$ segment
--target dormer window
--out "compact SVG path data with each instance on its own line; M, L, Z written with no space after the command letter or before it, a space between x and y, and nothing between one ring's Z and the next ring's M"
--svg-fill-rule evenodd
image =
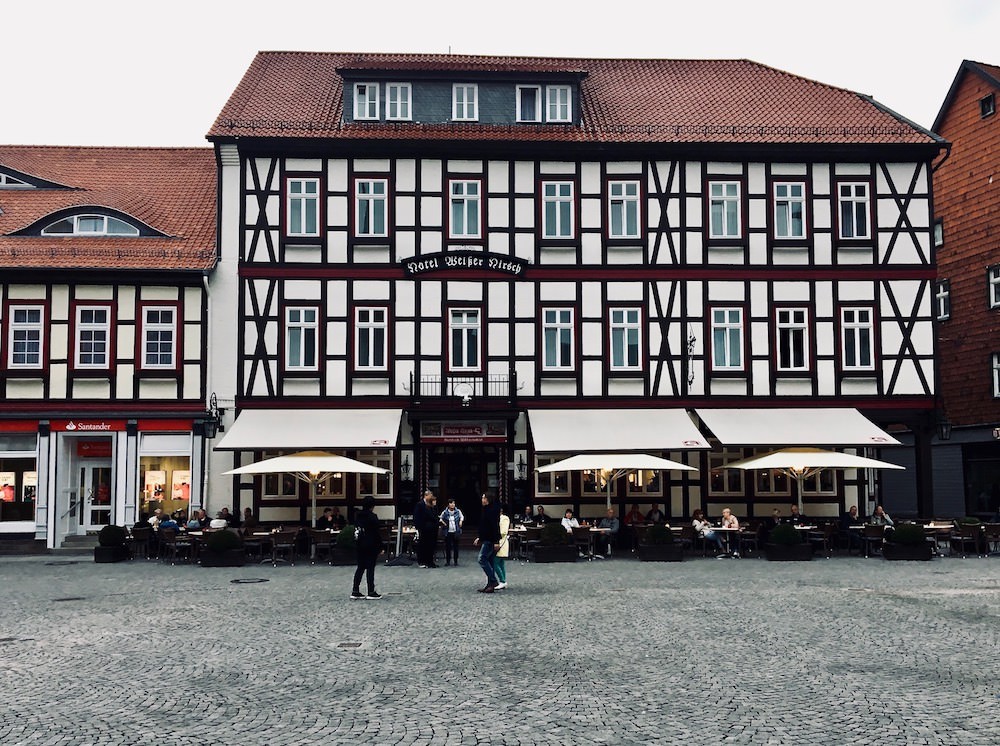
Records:
M516 118L518 122L541 122L541 87L536 85L532 86L527 85L517 86L516 99Z
M7 174L0 172L0 188L13 189L24 189L31 188L33 186L21 180Z
M572 96L570 86L561 86L547 86L546 91L546 97L547 121L555 123L572 122Z
M354 87L354 116L355 120L379 120L379 83L357 83Z
M452 119L456 121L478 121L478 85L474 84L453 84L453 93Z
M386 83L386 120L411 120L411 100L412 96L411 91L411 84L407 83Z
M117 218L99 215L74 215L62 219L50 224L41 230L41 235L47 235L116 236L137 236L141 233L137 228Z

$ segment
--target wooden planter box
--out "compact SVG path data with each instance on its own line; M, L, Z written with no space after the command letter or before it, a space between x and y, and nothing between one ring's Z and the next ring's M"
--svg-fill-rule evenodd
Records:
M533 548L533 561L537 563L566 562L576 562L579 554L577 547L573 544L555 545L548 546L538 545Z
M807 543L789 545L769 544L765 544L765 556L768 561L811 561L813 558L813 548L811 544Z
M94 548L94 558L96 563L113 563L128 560L132 557L127 547L123 546L110 546L108 547L98 546Z
M886 542L882 547L882 556L887 560L904 560L927 561L931 560L933 555L933 547L931 543L927 542L921 544L911 545L897 544L890 542Z
M244 548L240 547L220 552L206 550L201 552L200 559L200 563L202 567L241 567L245 565L246 560L246 556Z
M678 543L672 543L670 544L639 544L637 553L639 561L683 562L683 547Z

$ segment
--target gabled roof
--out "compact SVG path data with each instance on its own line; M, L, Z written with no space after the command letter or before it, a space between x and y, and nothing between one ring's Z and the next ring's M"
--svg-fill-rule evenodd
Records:
M26 175L46 185L38 188L0 189L0 268L206 270L214 266L216 255L216 165L212 148L131 148L12 146L0 145L0 170ZM149 226L164 236L127 237L123 236L17 236L11 235L53 214L78 207L99 212L123 213Z
M587 143L939 144L933 134L858 93L817 82L747 60L587 59L572 59L444 55L284 52L259 52L209 132L209 138L255 137L361 139L552 141ZM460 74L493 75L509 80L512 75L522 75L529 83L533 75L560 73L581 78L582 126L385 123L342 123L343 74L365 70L397 71L415 79L423 74L450 70Z
M943 119L950 108L954 98L957 93L962 80L968 71L978 75L1000 91L1000 67L964 59L956 74L932 125L932 130L936 132L943 123Z

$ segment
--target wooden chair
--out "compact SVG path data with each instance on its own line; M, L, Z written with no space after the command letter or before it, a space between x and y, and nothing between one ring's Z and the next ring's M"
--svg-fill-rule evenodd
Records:
M572 528L573 540L580 555L585 557L591 561L594 557L591 551L591 536L589 527L583 526Z
M862 536L862 541L864 549L864 556L867 558L871 556L873 546L878 554L884 539L885 525L864 525Z
M981 557L987 556L982 553L983 541L983 530L981 524L960 524L952 531L951 542L952 551L960 551L962 558L967 558L969 553L968 550L971 545L972 549L971 553Z
M331 548L334 542L333 535L329 531L314 529L309 529L309 533L311 552L311 564L315 564L320 555L325 552L327 559L327 564L332 564L332 553Z
M739 544L739 553L745 557L748 549L757 557L761 556L760 552L761 536L763 525L761 521L757 520L753 520L738 534Z
M987 555L1000 551L1000 523L990 523L985 525L983 530L984 536L983 536L986 546Z
M182 558L186 561L190 561L192 552L192 543L189 537L180 537L177 529L171 528L162 528L159 530L161 549L161 561L165 561L169 558L172 565L176 564L178 560Z
M541 527L530 527L527 528L523 538L523 555L522 559L527 563L529 560L529 550L538 545L541 535Z
M296 527L296 529L288 529L279 531L271 536L271 557L272 565L276 567L279 561L287 561L291 567L295 565L296 544L299 531ZM283 558L278 556L283 554Z
M141 557L146 560L150 558L153 530L151 526L136 526L131 529L129 543L131 554L133 559Z
M692 553L696 552L700 544L702 556L708 556L707 542L704 539L695 529L692 525L688 524L681 527L680 539L691 549Z
M809 532L809 541L821 550L827 559L831 558L835 543L839 533L839 528L837 524L833 523L827 523L822 525L815 530Z

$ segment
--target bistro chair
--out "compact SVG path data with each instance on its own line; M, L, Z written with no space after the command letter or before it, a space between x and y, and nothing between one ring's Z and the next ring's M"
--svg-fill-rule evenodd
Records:
M839 534L839 526L834 523L827 523L820 526L815 530L809 531L809 540L814 546L822 551L826 558L831 558L836 541Z
M961 552L962 559L967 558L970 545L972 549L971 553L981 557L986 556L981 551L983 539L983 532L981 524L971 524L961 523L952 531L951 542L952 550Z
M864 556L867 558L872 556L872 548L875 547L875 553L880 553L880 549L884 539L885 529L885 525L864 525L862 536L862 541L864 549Z
M271 557L272 565L276 567L279 561L287 561L290 566L294 566L295 562L296 546L297 537L299 532L297 528L291 529L281 530L271 536ZM283 558L278 556L283 554Z
M540 527L527 527L524 535L522 548L523 554L522 558L524 562L529 562L529 551L539 544L542 530Z
M153 530L151 526L139 526L131 528L130 537L128 542L132 558L135 559L141 557L148 560L150 557Z
M680 539L693 553L697 551L700 543L702 556L707 556L708 552L707 543L701 535L696 530L693 525L681 525Z
M189 537L180 537L177 529L171 528L161 528L159 531L160 536L161 554L161 561L165 561L169 559L171 564L175 565L182 555L185 561L190 561L192 550L192 543Z
M585 557L589 560L593 560L594 556L590 549L591 536L589 527L585 526L581 526L572 528L573 540L580 555Z
M327 559L327 564L332 564L332 553L331 548L334 541L333 534L325 530L309 529L309 534L311 549L311 564L315 564L320 555L325 552Z
M257 559L262 563L265 561L264 556L265 547L270 543L270 535L266 535L254 536L253 527L242 529L243 541L245 553L249 556ZM258 526L258 533L263 534L263 530Z
M738 535L739 547L739 554L746 555L748 549L757 557L761 556L759 551L763 526L762 522L758 520L753 520L748 523L747 527L741 530Z
M984 540L986 545L987 555L998 552L1000 552L1000 523L989 523L984 526Z

